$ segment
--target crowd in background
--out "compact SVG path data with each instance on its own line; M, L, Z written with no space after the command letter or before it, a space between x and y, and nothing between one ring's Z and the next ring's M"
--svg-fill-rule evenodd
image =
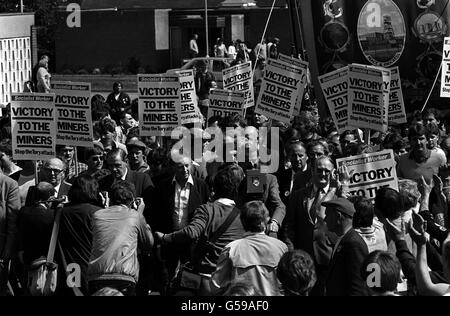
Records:
M248 110L246 116L212 117L200 124L185 126L193 131L193 140L205 146L212 140L202 131L208 127L224 131L228 128L279 127L279 157L278 171L272 174L260 173L260 160L223 162L210 152L208 158L183 155L174 160L170 150L176 141L166 137L140 137L139 132L138 108L117 82L106 100L99 95L92 98L94 140L92 148L58 145L56 157L45 161L14 161L12 157L10 108L5 109L0 125L0 185L1 189L0 236L0 295L31 295L28 285L36 260L47 257L56 215L60 211L58 242L55 253L58 273L55 295L228 295L245 296L424 295L444 295L450 292L450 242L448 238L450 195L450 137L447 132L447 122L436 109L429 107L423 112L410 113L407 124L390 126L387 133L373 132L369 140L361 130L349 130L339 135L330 116L320 116L318 106L310 95L305 96L300 114L289 124L278 122ZM336 168L336 159L384 150L392 149L395 155L400 190L385 187L378 190L375 199L349 195L350 176L346 167ZM195 81L199 100L206 99L215 79L205 75ZM70 264L76 264L80 270L79 282L69 287ZM262 45L254 50L258 60L262 61L274 51ZM223 42L219 39L216 54L225 54ZM228 154L237 158L237 150L249 151L245 145ZM195 76L207 73L201 64Z

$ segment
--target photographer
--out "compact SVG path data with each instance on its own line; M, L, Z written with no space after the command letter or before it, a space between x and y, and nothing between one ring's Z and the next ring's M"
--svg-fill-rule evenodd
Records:
M93 213L93 237L92 248L88 271L89 290L92 294L104 287L110 287L119 290L126 296L134 296L139 275L138 248L143 252L150 252L153 245L153 237L150 227L146 222L142 214L145 206L141 199L135 199L135 189L131 183L124 181L118 181L111 187L111 207Z

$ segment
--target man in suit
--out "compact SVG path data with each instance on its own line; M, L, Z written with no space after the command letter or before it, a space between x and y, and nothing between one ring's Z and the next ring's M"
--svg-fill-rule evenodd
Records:
M290 195L296 190L300 189L295 181L297 173L304 173L308 168L307 162L308 158L306 152L306 146L298 139L292 139L288 141L285 150L287 159L290 164L290 168L282 168L277 174L277 178L279 185L281 201L286 205L288 204Z
M39 182L47 182L53 185L55 189L55 196L58 198L67 197L71 184L64 181L65 177L66 164L62 160L58 158L51 158L50 160L44 161L39 173ZM31 186L28 191L26 199L25 206L30 206L34 205L36 194L36 190L35 186Z
M368 295L366 283L361 276L361 267L365 259L369 253L367 245L359 234L354 230L352 226L355 209L352 203L342 197L335 200L323 203L321 204L326 207L326 216L325 220L329 230L336 233L339 237L333 251L326 283L326 296L364 296Z
M9 262L13 256L15 251L17 239L17 219L20 207L20 202L18 186L17 182L8 177L0 172L0 190L1 194L0 199L1 199L0 210L0 296L5 295L7 286L9 270L8 270Z
M291 196L289 201L284 229L285 237L285 241L290 250L297 249L302 249L309 253L315 261L318 280L312 295L323 295L325 277L336 237L328 233L324 220L325 216L325 208L320 206L322 202L329 201L337 198L337 188L333 181L334 165L330 158L325 156L316 159L312 172L312 180L305 188L295 191Z
M195 210L200 206L207 203L209 198L209 192L208 187L203 180L191 174L192 166L192 160L188 157L182 157L177 161L170 160L169 167L171 176L161 181L155 190L155 194L158 198L154 201L152 210L149 215L149 223L153 230L162 232L168 234L184 228L190 223L193 217ZM174 276L177 265L180 260L183 262L189 259L190 253L190 245L184 244L180 245L174 244L165 246L162 256L164 273L167 279L161 281L164 287L168 285L168 281Z
M112 173L99 181L100 191L110 191L113 184L119 180L124 180L131 183L135 186L136 193L136 197L143 198L147 208L154 186L149 175L145 173L139 173L131 170L127 163L127 156L126 152L119 148L116 148L107 153L106 159L107 167Z

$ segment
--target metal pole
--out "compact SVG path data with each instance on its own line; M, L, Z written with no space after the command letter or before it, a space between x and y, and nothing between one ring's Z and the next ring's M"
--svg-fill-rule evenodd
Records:
M294 13L295 7L295 5L293 5L292 0L288 0L286 1L289 8L289 12L291 23L292 38L294 47L294 57L297 58L298 58L299 46L298 41L297 32L296 27L297 29L297 24L295 20L296 16L295 11ZM293 0L295 1L297 0Z
M24 7L23 4L23 0L20 0L20 11L23 15L23 11Z
M208 16L208 5L207 1L209 0L205 0L205 20L206 38L206 57L209 57L209 33Z

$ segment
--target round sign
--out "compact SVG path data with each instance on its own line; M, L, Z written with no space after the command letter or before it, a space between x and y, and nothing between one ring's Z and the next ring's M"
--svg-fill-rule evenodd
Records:
M363 53L366 58L372 65L384 67L389 67L395 64L400 58L404 50L406 41L406 28L404 18L398 6L391 0L369 0L362 9L359 16L357 32L360 46Z

